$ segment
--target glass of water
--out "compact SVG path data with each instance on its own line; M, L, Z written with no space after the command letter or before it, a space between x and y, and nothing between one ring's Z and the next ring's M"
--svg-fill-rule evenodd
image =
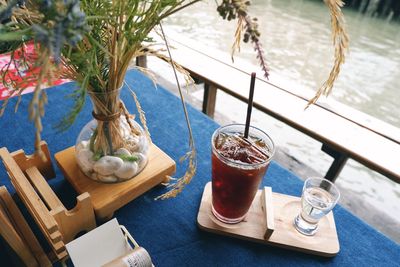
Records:
M317 232L319 220L327 214L333 209L340 197L340 193L337 187L333 183L328 180L321 178L308 178L305 182L303 188L301 200L301 211L299 215L294 219L294 225L297 230L301 233L305 235L312 236Z

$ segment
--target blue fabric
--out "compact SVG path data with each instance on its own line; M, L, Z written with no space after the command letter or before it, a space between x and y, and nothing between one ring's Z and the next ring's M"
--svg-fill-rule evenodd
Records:
M121 224L125 225L139 243L149 251L156 266L303 266L307 265L370 266L399 266L400 258L400 247L396 244L339 206L335 208L334 212L341 249L339 254L333 258L325 258L230 238L204 232L198 229L196 222L197 214L204 185L210 180L211 171L210 164L210 137L218 125L200 112L189 106L189 112L198 154L198 170L193 180L177 198L163 201L153 201L154 197L166 191L163 187L158 187L148 192L119 210L115 214ZM146 113L149 128L154 142L174 159L178 162L180 157L188 150L187 131L180 101L174 96L163 88L155 89L151 80L137 72L129 71L126 80L136 92ZM50 102L46 107L46 115L43 121L44 128L42 136L47 142L52 153L62 150L74 144L79 131L91 118L91 106L88 100L74 125L64 133L57 133L53 127L71 106L71 101L64 97L75 88L74 82L47 90ZM34 128L27 118L27 109L31 94L23 97L18 113L14 114L12 106L17 100L12 99L0 123L0 147L6 146L11 152L21 148L32 153L34 136ZM272 186L273 191L293 195L301 195L302 181L273 161L262 184ZM69 184L65 182L59 169L56 166L57 178L50 181L51 186L68 207L72 206L76 194ZM135 111L134 102L128 90L123 90L121 95L130 111ZM0 171L0 183L6 185L10 192L15 192L2 165ZM185 167L178 164L178 175L183 173ZM4 262L6 256L0 253L0 263Z

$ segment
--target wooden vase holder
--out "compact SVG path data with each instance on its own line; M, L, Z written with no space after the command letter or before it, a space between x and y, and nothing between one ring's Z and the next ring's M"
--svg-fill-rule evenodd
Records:
M199 228L206 231L270 245L317 255L327 257L333 257L339 252L340 248L332 211L320 220L318 232L313 236L306 236L301 234L295 229L293 224L294 218L301 210L300 198L277 193L273 193L270 187L266 187L262 190L258 191L248 213L243 221L237 224L225 224L216 219L211 210L211 203L212 199L211 188L211 181L205 187L202 198L197 219Z
M80 169L76 161L75 154L75 148L71 147L55 154L56 161L63 172L65 177L71 184L78 193L89 192L94 210L97 218L102 221L108 220L112 218L115 211L152 188L160 184L168 181L168 175L172 175L175 172L176 166L175 162L165 153L155 145L151 144L149 148L148 161L147 165L138 175L131 179L121 183L108 184L97 182L86 176Z
M67 256L65 244L73 240L77 234L94 229L96 226L94 211L90 196L87 192L83 193L77 197L77 204L73 209L67 210L47 182L46 179L50 179L55 177L55 173L52 165L49 151L46 142L41 142L41 149L44 154L44 159L38 155L26 155L22 149L11 153L5 148L0 148L0 155L7 170L11 180L19 196L22 200L49 244L52 250L50 257L53 261L61 260Z

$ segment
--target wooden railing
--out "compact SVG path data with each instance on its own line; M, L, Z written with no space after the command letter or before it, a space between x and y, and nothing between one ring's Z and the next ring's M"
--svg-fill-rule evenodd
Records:
M256 82L257 89L254 98L254 107L319 141L323 144L321 150L335 159L324 177L333 181L336 179L350 157L369 168L378 172L400 184L400 130L388 124L334 101L321 101L305 110L306 102L312 95L305 93L301 93L279 87L263 79L258 78ZM173 60L186 69L195 80L204 82L203 112L213 118L217 93L220 90L244 102L248 101L248 88L251 74L231 64L212 56L192 41L174 37L168 39L172 49ZM136 61L141 66L146 66L146 58L141 58Z

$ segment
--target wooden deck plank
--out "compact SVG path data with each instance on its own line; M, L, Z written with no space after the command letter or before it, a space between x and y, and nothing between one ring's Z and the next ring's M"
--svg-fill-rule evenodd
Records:
M400 128L394 126L388 123L339 102L331 98L325 98L321 97L315 105L321 107L357 124L393 141L400 144ZM169 32L168 35L175 48L179 49L183 46L197 52L198 54L209 58L214 61L218 61L229 67L233 68L250 76L251 72L245 70L253 70L255 67L246 61L238 59L235 59L235 63L239 61L241 66L239 69L238 64L231 63L230 59L230 55L217 50L213 50L201 45L197 42L181 36L176 33ZM277 85L278 81L271 82L260 76L257 79L261 80L279 89L303 99L303 100L307 101L313 97L315 93L314 91L307 88L301 88L301 90L290 88L290 86L285 86L285 88ZM245 68L242 67L243 64Z

